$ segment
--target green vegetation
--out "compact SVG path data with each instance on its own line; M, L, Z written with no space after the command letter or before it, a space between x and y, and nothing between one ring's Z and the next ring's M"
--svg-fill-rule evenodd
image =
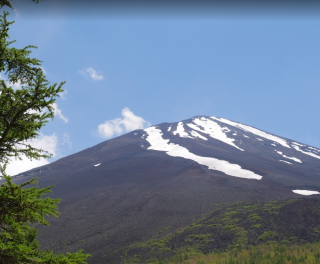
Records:
M261 224L258 224L251 226L251 228L260 228L261 226Z
M237 227L233 224L231 225L227 225L222 228L226 229L231 229Z
M256 246L244 246L241 248L236 248L224 251L212 252L206 255L201 253L190 250L181 251L166 261L156 261L150 263L166 263L171 264L175 263L194 264L243 264L254 263L269 264L273 263L290 264L320 264L320 243L310 243L302 245L283 245L275 243L271 244L264 244Z
M252 214L250 215L249 215L248 219L250 220L248 221L254 222L258 221L262 221L262 218L260 217L256 214Z
M223 225L221 224L210 224L205 227L218 227Z
M237 247L238 246L241 244L247 244L248 242L248 235L247 237L248 232L249 231L247 231L242 228L241 229L240 227L241 231L237 232L235 235L234 245L235 243Z
M202 234L200 235L189 235L190 238L192 238L203 241L210 237L212 237L212 235L210 234Z
M225 215L228 216L233 215L238 213L238 212L234 210L234 211L227 212Z
M57 206L61 199L41 198L51 192L52 186L42 189L28 187L38 183L33 179L19 185L14 184L9 176L5 173L6 166L12 157L18 158L25 156L31 159L37 159L50 156L44 150L33 148L26 141L38 136L40 130L54 115L53 103L62 91L62 83L50 86L41 68L41 61L30 57L30 49L36 47L30 46L20 49L9 47L15 41L9 41L9 26L15 22L7 22L8 11L0 15L0 71L8 80L0 80L0 171L4 181L0 187L0 263L26 263L69 264L85 263L90 255L80 252L54 255L52 251L43 251L39 249L39 244L37 240L37 230L30 224L37 224L50 225L45 216L58 216ZM6 0L0 0L0 8L6 6L12 8L10 1ZM10 86L17 83L22 85L21 89L15 90ZM34 0L37 4L40 0Z
M203 226L203 224L194 224L189 227L190 228L192 229L193 228L198 228Z
M138 253L141 257L140 263L248 263L320 263L317 257L320 253L319 246L316 242L320 241L320 235L317 231L320 225L320 210L316 210L320 205L320 199L293 199L284 201L274 201L265 203L247 202L224 205L191 224L173 233L165 234L162 238L154 239L129 247L127 260ZM306 258L304 254L310 252L315 252ZM293 214L298 214L299 218L291 218ZM302 238L300 229L305 230Z
M274 237L276 235L274 231L269 231L265 232L257 238L260 240L265 240L269 238Z

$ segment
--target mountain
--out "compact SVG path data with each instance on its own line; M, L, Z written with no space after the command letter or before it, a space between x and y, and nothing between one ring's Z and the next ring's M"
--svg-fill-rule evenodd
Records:
M136 130L122 136L108 140L97 145L44 166L29 171L14 177L14 183L20 183L37 176L40 187L55 185L51 197L63 199L58 209L61 213L59 219L50 219L51 226L45 227L39 226L39 239L43 248L49 247L57 251L74 251L82 248L93 256L88 263L120 263L120 258L131 244L149 240L163 230L170 232L186 226L212 210L212 204L244 202L263 202L305 197L312 194L312 198L320 197L320 150L316 148L236 122L221 118L204 116L198 116L175 123L164 123L144 129Z

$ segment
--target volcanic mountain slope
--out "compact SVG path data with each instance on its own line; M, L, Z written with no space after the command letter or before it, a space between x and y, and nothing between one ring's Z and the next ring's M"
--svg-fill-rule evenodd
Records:
M51 196L63 199L58 209L61 213L59 219L51 219L51 227L39 227L39 237L43 248L49 247L62 252L83 249L93 255L89 263L119 263L126 246L133 243L147 240L157 233L157 228L174 230L187 225L205 213L210 212L212 203L235 203L235 202L280 200L290 198L299 198L303 195L313 194L316 198L320 190L320 150L316 148L268 133L246 125L221 118L201 116L175 123L165 123L142 130L136 130L122 136L109 140L90 148L52 163L19 175L15 179L16 184L37 176L40 187L55 185Z

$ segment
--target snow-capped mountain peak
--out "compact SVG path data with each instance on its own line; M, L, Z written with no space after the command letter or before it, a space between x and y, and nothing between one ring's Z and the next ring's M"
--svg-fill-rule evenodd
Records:
M178 157L194 161L201 165L205 165L208 169L222 172L230 176L242 178L262 180L263 176L253 170L245 169L250 161L253 154L267 160L272 160L278 164L281 163L286 166L298 166L311 160L320 159L320 150L316 148L312 147L292 141L241 123L222 118L202 116L198 116L193 118L175 123L167 124L162 124L145 129L146 134L144 138L150 145L147 150L164 151L168 156ZM231 155L236 156L247 157L247 162L237 162L234 157L230 160ZM201 156L201 152L206 153ZM204 151L199 148L206 149Z

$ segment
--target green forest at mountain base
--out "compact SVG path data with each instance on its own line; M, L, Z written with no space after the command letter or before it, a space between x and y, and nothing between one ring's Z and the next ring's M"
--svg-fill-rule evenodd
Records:
M194 251L191 249L179 252L173 257L166 261L160 260L150 260L149 263L169 263L198 264L252 264L256 263L267 264L293 264L300 263L313 264L320 263L320 243L309 243L301 245L287 245L276 243L269 243L255 246L244 246L224 251L213 252L205 255L200 252Z
M146 241L130 245L122 256L122 263L131 264L146 263L169 264L173 263L196 264L224 264L283 263L293 264L298 263L320 263L320 199L311 199L296 199L281 201L257 202L226 204L214 204L211 212L187 226L178 230L173 231L169 229L159 230L158 235Z

